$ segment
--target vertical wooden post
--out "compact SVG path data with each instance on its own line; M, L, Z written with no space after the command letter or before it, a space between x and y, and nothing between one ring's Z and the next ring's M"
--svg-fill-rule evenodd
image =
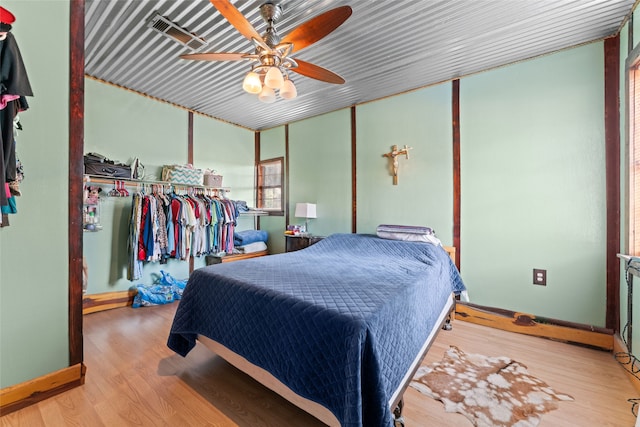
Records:
M460 154L460 80L456 79L452 81L452 106L453 148L453 244L456 249L456 266L460 271L461 265L461 242L460 238L461 222L461 177Z
M70 5L69 102L69 166L68 221L69 253L68 257L69 271L69 305L68 309L69 321L69 366L82 363L83 359L82 302L82 269L83 247L82 212L83 188L84 116L84 37L85 25L84 18L85 4L84 0L71 0Z
M604 40L604 64L605 150L606 178L606 283L606 327L617 332L620 330L620 260L616 257L620 249L620 139L619 84L620 39L619 35Z
M290 176L289 172L290 170L289 135L289 126L287 123L285 126L285 191L285 199L283 208L285 213L285 222L284 226L285 230L290 221L290 214L289 210L290 200L290 194L289 190L290 186Z
M356 107L352 105L351 110L351 165L352 209L352 233L357 233L357 137L356 114Z
M189 110L188 115L188 133L187 158L187 163L193 164L194 160L193 149L193 112ZM189 260L189 275L194 271L194 255L190 253Z
M633 50L634 44L634 33L633 29L634 23L633 13L631 13L629 17L628 24L628 35L627 40L628 38L627 49L627 53L629 53Z
M258 164L261 159L261 134L259 130L254 133L254 186L255 190L254 201L254 206L257 206L258 198L259 200L258 193ZM259 215L256 220L256 228L259 230L261 226Z

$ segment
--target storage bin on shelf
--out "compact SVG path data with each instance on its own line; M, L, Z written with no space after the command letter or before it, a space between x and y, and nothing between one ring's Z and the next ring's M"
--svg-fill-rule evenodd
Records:
M204 181L204 174L203 170L194 168L189 165L168 165L163 167L162 174L162 181L171 182L171 183L189 185L195 185L202 186Z
M222 184L223 176L221 175L216 174L215 172L216 171L212 172L205 171L204 176L204 185L210 187L221 188Z

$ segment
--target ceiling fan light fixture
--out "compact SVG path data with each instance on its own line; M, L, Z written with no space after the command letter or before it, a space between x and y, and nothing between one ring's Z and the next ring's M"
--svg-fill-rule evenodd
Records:
M262 89L262 90L258 96L259 100L264 103L271 103L275 102L276 98L276 97L275 93L273 89L265 85Z
M268 87L272 89L281 89L284 83L284 79L282 73L278 67L273 66L268 69L266 74L264 84Z
M250 71L245 77L243 84L243 89L247 92L253 94L259 94L262 90L262 86L259 75L255 71Z
M253 64L250 72L245 75L242 85L244 91L253 94L258 94L259 101L272 104L276 99L276 91L279 91L280 97L286 100L297 98L297 89L293 82L289 80L289 71L317 80L334 84L343 84L346 80L331 71L308 62L292 58L289 55L294 53L294 49L301 50L315 43L328 35L340 26L353 13L350 6L341 6L322 13L296 27L283 38L279 35L275 25L282 15L281 0L262 0L266 2L260 7L261 16L267 25L264 35L260 35L248 19L232 4L232 0L211 0L212 4L225 19L243 36L253 42L255 48L253 53L225 52L216 52L184 54L179 57L185 59L212 61L234 61L247 60Z
M282 87L280 91L280 95L284 100L292 99L297 97L297 90L293 82L289 79L288 79L286 80L285 80Z

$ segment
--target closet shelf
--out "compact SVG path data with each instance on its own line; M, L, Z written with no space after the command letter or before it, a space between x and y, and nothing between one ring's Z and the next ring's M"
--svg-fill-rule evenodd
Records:
M270 212L259 210L252 209L248 211L244 211L240 212L240 215L245 216L268 216Z
M227 187L213 187L202 185L195 185L175 183L166 181L159 181L143 180L119 178L116 177L110 178L102 176L90 175L84 175L84 181L87 182L99 184L113 184L117 181L122 182L129 186L148 185L161 185L180 188L193 188L213 190L229 192L232 190Z

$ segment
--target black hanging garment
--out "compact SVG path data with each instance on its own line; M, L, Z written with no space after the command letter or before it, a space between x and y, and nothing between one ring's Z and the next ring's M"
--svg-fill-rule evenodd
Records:
M28 109L28 104L24 96L33 96L32 90L17 42L11 32L7 32L5 38L0 41L0 170L0 205L7 205L6 183L16 179L16 167L15 144L13 130L13 122L15 117L19 112Z

